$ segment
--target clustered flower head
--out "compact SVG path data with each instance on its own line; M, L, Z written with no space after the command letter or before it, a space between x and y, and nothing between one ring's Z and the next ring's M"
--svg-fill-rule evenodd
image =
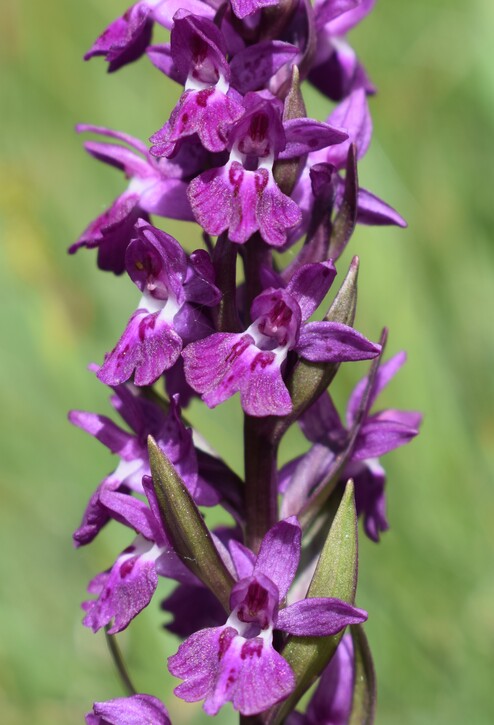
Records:
M376 90L346 36L374 7L369 0L188 0L139 0L107 27L84 57L103 56L111 73L144 56L178 88L175 107L146 142L119 131L82 123L76 129L97 139L84 142L88 154L123 171L128 184L110 207L91 222L68 252L96 248L98 268L119 276L136 306L128 321L116 320L116 342L92 372L112 390L111 405L123 423L91 412L70 411L70 421L99 440L117 459L114 470L99 483L73 536L76 547L89 544L108 523L117 522L129 531L128 546L89 583L83 623L95 632L104 628L110 638L126 628L157 594L162 577L176 581L176 589L160 604L168 619L163 626L182 642L168 653L168 671L180 681L174 695L188 702L202 701L205 712L213 717L227 703L257 724L318 725L349 722L358 688L367 687L368 719L373 717L374 685L370 652L361 626L368 614L355 605L357 577L357 518L362 516L364 532L375 542L387 528L384 469L378 459L417 436L422 416L415 412L390 409L372 412L376 398L406 360L403 352L383 361L386 331L374 342L354 328L359 260L355 256L339 285L336 266L358 224L407 226L399 213L358 183L357 164L370 146L372 127L368 99ZM212 409L238 393L244 416L245 473L240 478L187 421L187 407L194 398ZM170 724L169 712L156 696L135 693L126 675L128 696L95 703L85 719L89 725ZM344 424L328 390L342 362L370 361L369 371L350 395ZM278 460L279 441L294 423L308 440L307 452L281 466ZM326 121L307 117L301 85L305 79L327 97ZM231 524L210 530L207 512L218 505L230 514ZM167 233L167 218L195 223L180 241ZM318 684L304 714L295 709L301 697L318 678ZM155 30L163 42L152 45Z

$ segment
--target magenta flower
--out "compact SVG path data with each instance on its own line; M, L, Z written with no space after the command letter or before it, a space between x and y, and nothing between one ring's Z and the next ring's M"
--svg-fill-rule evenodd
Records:
M356 513L362 515L366 534L376 540L387 525L384 490L385 475L378 458L415 437L421 420L418 413L394 410L370 411L379 392L405 360L399 355L381 366L382 348L346 324L355 314L358 262L356 257L326 316L317 312L336 277L335 263L349 242L356 223L406 225L397 212L358 184L357 162L367 153L373 131L366 97L375 91L346 36L373 8L374 0L131 0L132 5L99 36L84 57L103 56L111 73L146 54L154 66L181 87L174 109L151 139L151 148L132 136L97 126L79 125L76 130L97 135L83 145L91 156L124 172L127 187L69 249L96 248L98 267L119 274L126 272L139 291L139 301L101 367L91 366L98 379L113 389L111 404L122 420L79 410L70 412L70 421L96 438L115 456L112 472L96 486L73 538L76 546L88 545L111 520L127 528L129 545L89 582L83 624L94 632L120 633L152 602L161 576L177 584L160 597L165 629L182 639L168 662L170 674L180 679L174 693L187 702L201 702L211 717L229 702L243 721L272 719L272 708L282 701L285 725L344 725L352 716L357 660L361 654L367 674L373 671L365 642L344 635L345 627L364 622L368 613L353 606L357 575ZM181 408L193 399L188 415L195 421L200 398L211 409L238 393L244 414L244 479L226 465L203 434L185 424ZM88 725L171 725L166 707L152 695L139 694L95 703L85 719ZM326 389L342 362L377 358L369 376L353 391L343 423ZM289 425L298 421L312 447L278 471L277 450ZM325 123L306 116L302 83L306 78L338 104ZM155 216L197 223L194 234L203 246L194 251L151 223ZM235 523L210 530L210 506L220 505ZM293 711L306 686L313 684L316 663L320 678L303 714ZM137 692L122 662L112 640L110 648L127 691ZM329 532L323 555L334 558L329 585L320 546ZM307 640L318 643L317 662L305 659ZM151 45L156 24L171 32ZM339 644L329 661L325 642L336 637ZM338 594L342 599L308 596L308 592ZM302 531L297 516L308 526L302 557Z
M127 494L114 491L104 491L101 495L101 502L110 512L113 518L135 531L137 535L131 545L119 555L111 568L93 578L88 586L88 593L95 595L95 599L84 602L82 606L86 614L82 623L95 632L110 624L109 633L114 634L126 628L129 624L151 601L158 583L158 576L162 576L189 584L197 585L198 581L175 553L162 524L156 499L150 477L144 476L142 481L147 503Z
M96 40L88 52L84 55L84 59L88 60L96 56L104 56L109 65L107 70L112 73L125 65L136 60L143 54L151 39L153 23L152 8L152 0L145 0L130 7L123 16L112 22Z
M172 367L179 357L184 342L203 337L210 329L207 319L198 306L212 307L218 303L221 294L214 284L214 272L207 252L199 249L188 258L180 245L174 238L141 220L135 226L135 237L128 247L125 256L127 272L143 295L137 309L132 315L123 334L115 347L107 356L98 374L98 378L112 387L127 381L134 373L134 383L139 386L152 384L164 371Z
M204 699L204 710L210 715L215 715L226 701L231 701L234 708L244 715L254 715L285 699L294 688L295 680L291 668L273 646L273 632L277 630L301 636L326 636L335 634L350 624L367 620L366 612L337 599L325 598L305 599L280 609L298 568L301 543L301 530L295 516L275 525L264 537L257 558L240 544L231 549L239 580L233 587L230 599L231 613L225 625L201 630L190 636L168 660L169 671L185 681L174 690L176 695L189 702Z
M250 91L262 90L279 69L293 61L297 55L299 49L290 43L278 40L267 40L244 47L240 45L230 54L226 65L225 36L218 33L217 26L196 16L188 16L186 12L179 11L174 18L174 31L178 30L182 20L188 18L189 32L197 28L197 38L187 38L185 43L178 32L172 32L172 37L175 41L173 51L170 43L150 46L147 50L147 55L156 68L180 85L202 83L207 86L215 86L222 75L224 83L228 82L231 87L243 95Z
M347 134L333 126L305 118L282 122L282 103L254 92L246 94L243 101L245 112L241 119L232 126L229 135L230 158L224 166L207 170L192 180L188 189L188 195L194 215L199 223L209 234L216 235L228 230L230 240L243 245L257 230L269 245L279 247L286 243L287 231L299 223L301 216L297 204L280 190L275 181L272 171L275 160L299 157L311 151L342 142L347 138Z
M380 533L390 528L386 516L386 505L384 491L385 473L378 460L379 457L409 442L418 434L422 416L415 412L390 409L370 414L370 410L379 394L405 362L405 353L399 353L379 367L365 413L361 416L362 397L367 384L367 377L359 382L352 393L347 408L347 428L343 425L329 394L325 392L303 415L299 423L305 435L314 445L307 454L287 465L280 473L280 489L285 493L281 512L285 516L299 511L316 485L338 468L338 455L345 450L350 440L354 443L347 455L347 462L340 477L344 483L350 478L354 478L357 513L363 516L365 533L374 541L378 541Z
M75 546L89 544L112 517L112 512L105 504L107 492L143 493L142 477L150 474L147 440L148 435L152 435L171 460L192 494L199 504L208 506L218 504L219 496L214 489L199 473L197 456L192 440L192 431L185 427L181 419L178 398L171 399L168 413L144 396L132 384L128 383L116 387L111 403L132 432L125 430L105 416L83 411L71 411L68 418L72 423L96 438L120 459L114 471L104 478L90 498L80 526L73 535Z
M172 725L167 710L161 701L151 695L143 694L136 694L129 697L118 698L104 702L94 702L92 713L86 715L86 725L144 725L148 723L154 725Z
M197 15L212 18L215 14L212 6L201 0L141 0L129 8L123 16L112 22L98 38L90 49L85 55L83 59L88 60L96 56L104 56L109 65L107 70L112 73L125 65L138 59L144 54L151 40L153 25L157 22L167 28L171 28L173 15L180 8L186 8Z
M355 143L357 150L357 159L362 158L366 153L370 145L372 133L372 123L368 107L367 98L363 90L359 89L355 91L334 110L328 119L328 123L340 125L347 130L349 136L348 141L339 148L328 149L326 153L316 152L312 157L312 162L325 162L334 166L340 172L345 166L349 143ZM406 221L390 206L370 192L360 187L358 191L358 204L357 219L358 223L373 225L395 225L406 228ZM336 206L340 205L343 194L344 182L339 174L334 178L337 182L337 197Z
M375 88L369 80L363 67L358 60L355 52L346 40L347 33L351 30L369 14L374 6L375 0L315 0L314 11L317 34L317 48L309 79L321 92L333 100L338 101L343 99L355 90L361 88L368 93L375 93Z
M150 138L153 143L151 153L156 156L172 156L181 140L192 135L197 134L203 146L211 152L220 152L226 148L229 128L244 114L244 108L237 98L228 95L230 75L230 70L226 57L227 52L223 36L214 23L209 20L191 15L185 11L179 11L174 18L174 24L171 34L170 74L185 83L185 90L166 124Z
M82 607L86 613L82 623L96 632L110 624L109 633L114 634L126 628L129 624L150 602L158 584L157 563L160 556L166 557L171 550L170 544L167 548L162 548L139 535L117 558L111 569L95 576L88 585L89 594L95 595L96 599L83 602Z
M214 407L239 391L243 410L251 416L286 415L291 411L292 405L289 393L283 380L282 367L291 349L309 361L326 362L352 361L372 358L379 354L381 348L350 327L336 322L307 322L327 293L336 273L333 263L329 262L304 265L294 275L285 289L269 288L254 299L251 309L252 324L242 333L216 333L189 345L183 350L187 382L198 392L209 407Z
M310 153L303 171L292 195L301 211L303 221L290 234L290 243L297 241L308 229L313 211L316 195L321 195L321 184L326 184L328 188L327 196L333 199L336 209L340 208L343 198L345 181L340 172L345 168L350 143L356 144L358 160L362 158L369 148L372 132L372 123L365 92L361 89L356 89L343 102L336 107L327 120L328 124L340 126L348 132L348 138L343 143ZM395 225L406 228L406 221L389 205L361 186L358 190L357 206L357 223L371 225Z
M80 124L76 127L79 132L91 132L121 141L129 147L112 143L89 141L84 144L86 151L96 158L123 171L130 182L127 190L115 200L110 208L90 223L79 239L69 249L70 254L74 253L81 247L98 248L98 265L101 269L119 274L125 270L125 252L134 232L134 226L139 219L148 221L151 214L189 221L194 219L186 194L187 184L183 179L184 171L180 165L154 159L148 152L146 146L138 139L123 133L100 127Z

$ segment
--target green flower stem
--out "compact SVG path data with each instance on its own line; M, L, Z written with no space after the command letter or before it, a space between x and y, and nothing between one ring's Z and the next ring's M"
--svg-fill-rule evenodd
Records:
M108 628L106 626L105 631L106 642L119 676L122 682L124 689L128 696L131 696L137 693L137 691L133 684L126 668L122 654L115 635L111 635L107 632Z

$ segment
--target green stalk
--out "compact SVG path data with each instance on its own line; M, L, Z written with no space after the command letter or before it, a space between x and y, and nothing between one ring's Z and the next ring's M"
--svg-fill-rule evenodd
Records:
M116 636L108 633L108 627L106 627L105 632L106 642L119 676L123 685L124 689L128 696L131 696L137 693L137 691L133 684L129 674L128 673L122 654L117 642Z

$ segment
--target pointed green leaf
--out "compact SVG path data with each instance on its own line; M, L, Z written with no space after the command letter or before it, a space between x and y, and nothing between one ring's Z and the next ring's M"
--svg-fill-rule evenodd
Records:
M148 436L148 447L153 484L163 524L178 555L187 567L214 593L227 612L229 611L229 597L234 581L221 559L202 516L180 476L166 455L158 446L153 438Z
M290 195L300 174L301 168L305 163L307 155L298 158L276 161L273 168L273 175L278 186L284 194ZM292 73L290 86L284 102L283 119L285 121L306 116L306 110L302 94L300 90L300 80L298 67L295 64L292 69Z
M287 121L292 119L305 117L307 114L305 104L302 93L300 89L300 76L298 67L295 64L292 68L291 84L287 95L284 102L283 117L283 121Z
M376 693L376 683L375 672L368 642L362 625L358 624L350 627L353 642L354 652L354 690L353 695L352 708L349 720L349 725L372 725L375 715Z
M353 481L349 481L320 556L315 572L307 593L307 597L331 597L338 598L350 604L354 603L357 579L358 556L357 547L357 518L355 505ZM270 725L279 725L295 707L300 698L326 666L333 655L343 635L343 631L336 635L327 637L290 637L281 653L295 672L296 688L287 700L271 712L266 722Z
M346 276L339 290L324 319L327 321L339 322L350 326L353 325L355 319L357 300L357 286L359 266L359 256L354 256L351 262Z
M358 183L356 146L351 144L348 151L346 166L346 173L343 197L339 210L334 220L330 239L329 252L329 257L336 260L340 257L352 235L357 221L358 205Z
M288 428L322 393L331 383L339 367L339 363L314 363L301 359L294 368L286 383L291 396L293 407L292 413L280 419L275 423L273 437L278 441ZM345 278L329 310L324 318L327 321L339 322L350 326L354 323L357 300L357 290L359 263L359 259L356 255L352 260Z

